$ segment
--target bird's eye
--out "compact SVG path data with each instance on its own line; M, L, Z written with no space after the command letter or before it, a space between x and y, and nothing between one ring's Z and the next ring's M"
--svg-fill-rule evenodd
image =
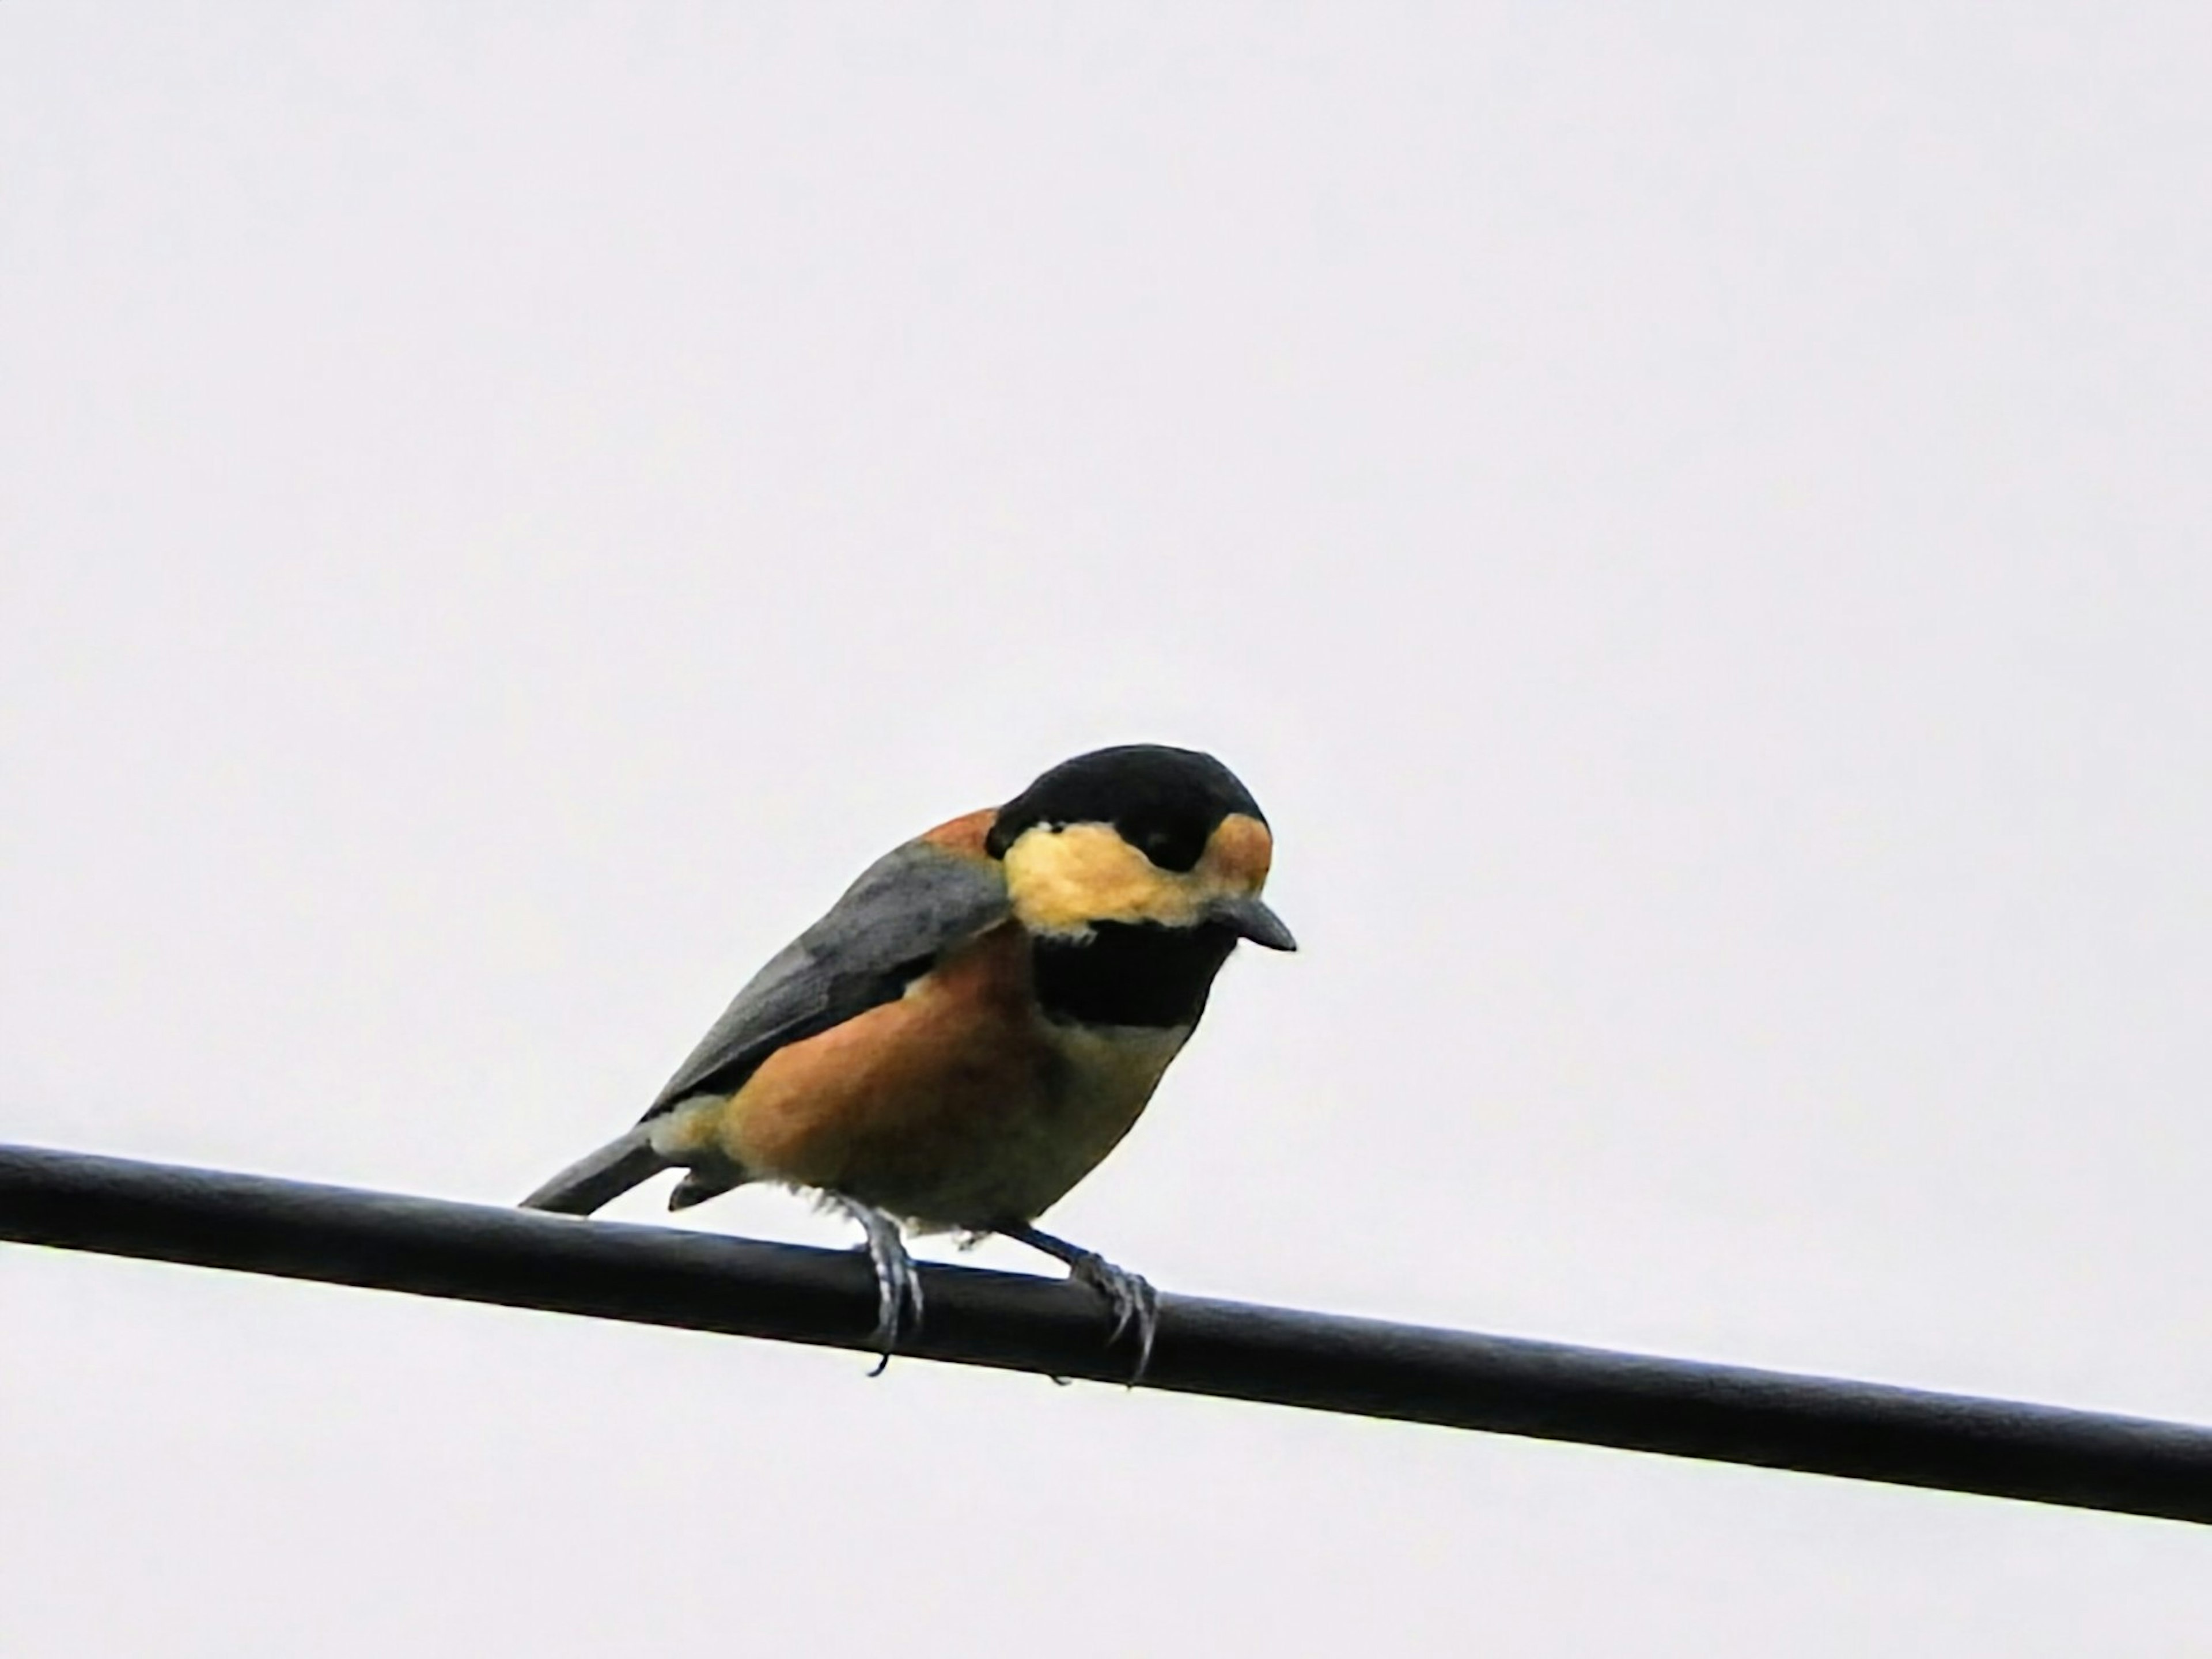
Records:
M1171 827L1157 827L1144 833L1138 839L1139 848L1153 865L1164 870L1180 872L1188 871L1195 864L1199 850L1189 836Z

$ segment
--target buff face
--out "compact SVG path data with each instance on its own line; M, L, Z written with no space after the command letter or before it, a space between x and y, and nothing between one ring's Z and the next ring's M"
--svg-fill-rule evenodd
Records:
M1238 812L1226 815L1211 832L1195 864L1186 871L1161 867L1110 823L1039 823L1022 832L1003 854L1006 884L1015 915L1031 933L1052 938L1085 935L1102 924L1143 924L1186 929L1204 924L1226 903L1255 898L1264 885L1272 857L1272 837L1265 824L1252 815Z

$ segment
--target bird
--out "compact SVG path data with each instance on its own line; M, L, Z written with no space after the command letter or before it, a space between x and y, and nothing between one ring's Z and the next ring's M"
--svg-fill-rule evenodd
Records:
M868 867L832 907L746 982L632 1128L566 1168L521 1200L528 1209L583 1217L663 1170L682 1170L667 1204L679 1211L750 1182L806 1191L858 1224L877 1279L878 1371L923 1318L923 1295L903 1231L1006 1237L1055 1259L1103 1301L1109 1347L1133 1331L1136 1381L1150 1365L1158 1297L1146 1279L1035 1224L1131 1130L1204 1013L1216 976L1241 941L1283 952L1297 948L1290 929L1261 896L1274 853L1272 829L1249 789L1213 755L1152 743L1099 749L1054 764L1003 805L965 813L900 845Z

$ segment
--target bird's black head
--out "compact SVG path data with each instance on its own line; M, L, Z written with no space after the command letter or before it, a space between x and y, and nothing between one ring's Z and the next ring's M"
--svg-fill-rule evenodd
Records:
M1197 866L1213 833L1231 814L1242 814L1264 827L1267 820L1247 788L1221 762L1204 752L1154 744L1128 744L1092 751L1054 766L1000 810L986 843L992 856L1001 857L1024 832L1038 825L1058 827L1080 823L1106 824L1162 871L1188 872Z
M1249 791L1219 761L1197 751L1154 745L1128 745L1088 753L1051 769L1000 811L986 839L986 851L1003 861L1014 914L1035 935L1091 941L1103 927L1136 927L1206 935L1222 940L1222 954L1241 937L1279 951L1296 948L1288 929L1259 898L1272 860L1272 834Z

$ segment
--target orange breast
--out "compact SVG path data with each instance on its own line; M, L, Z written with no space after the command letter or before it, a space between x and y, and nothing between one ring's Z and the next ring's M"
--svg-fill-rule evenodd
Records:
M697 1121L722 1155L755 1177L839 1191L926 1225L980 1230L1036 1218L1095 1166L1133 1125L1188 1031L1183 1028L1105 1032L1054 1025L1039 1015L1033 994L1030 938L1017 923L995 928L916 981L906 995L773 1054L726 1103Z
M1053 1053L1033 1018L1027 939L1017 927L996 928L915 983L906 995L770 1056L720 1114L722 1146L743 1167L766 1178L842 1191L900 1212L963 1225L1016 1218L942 1213L946 1206L965 1209L958 1194L1044 1106L1052 1085Z

